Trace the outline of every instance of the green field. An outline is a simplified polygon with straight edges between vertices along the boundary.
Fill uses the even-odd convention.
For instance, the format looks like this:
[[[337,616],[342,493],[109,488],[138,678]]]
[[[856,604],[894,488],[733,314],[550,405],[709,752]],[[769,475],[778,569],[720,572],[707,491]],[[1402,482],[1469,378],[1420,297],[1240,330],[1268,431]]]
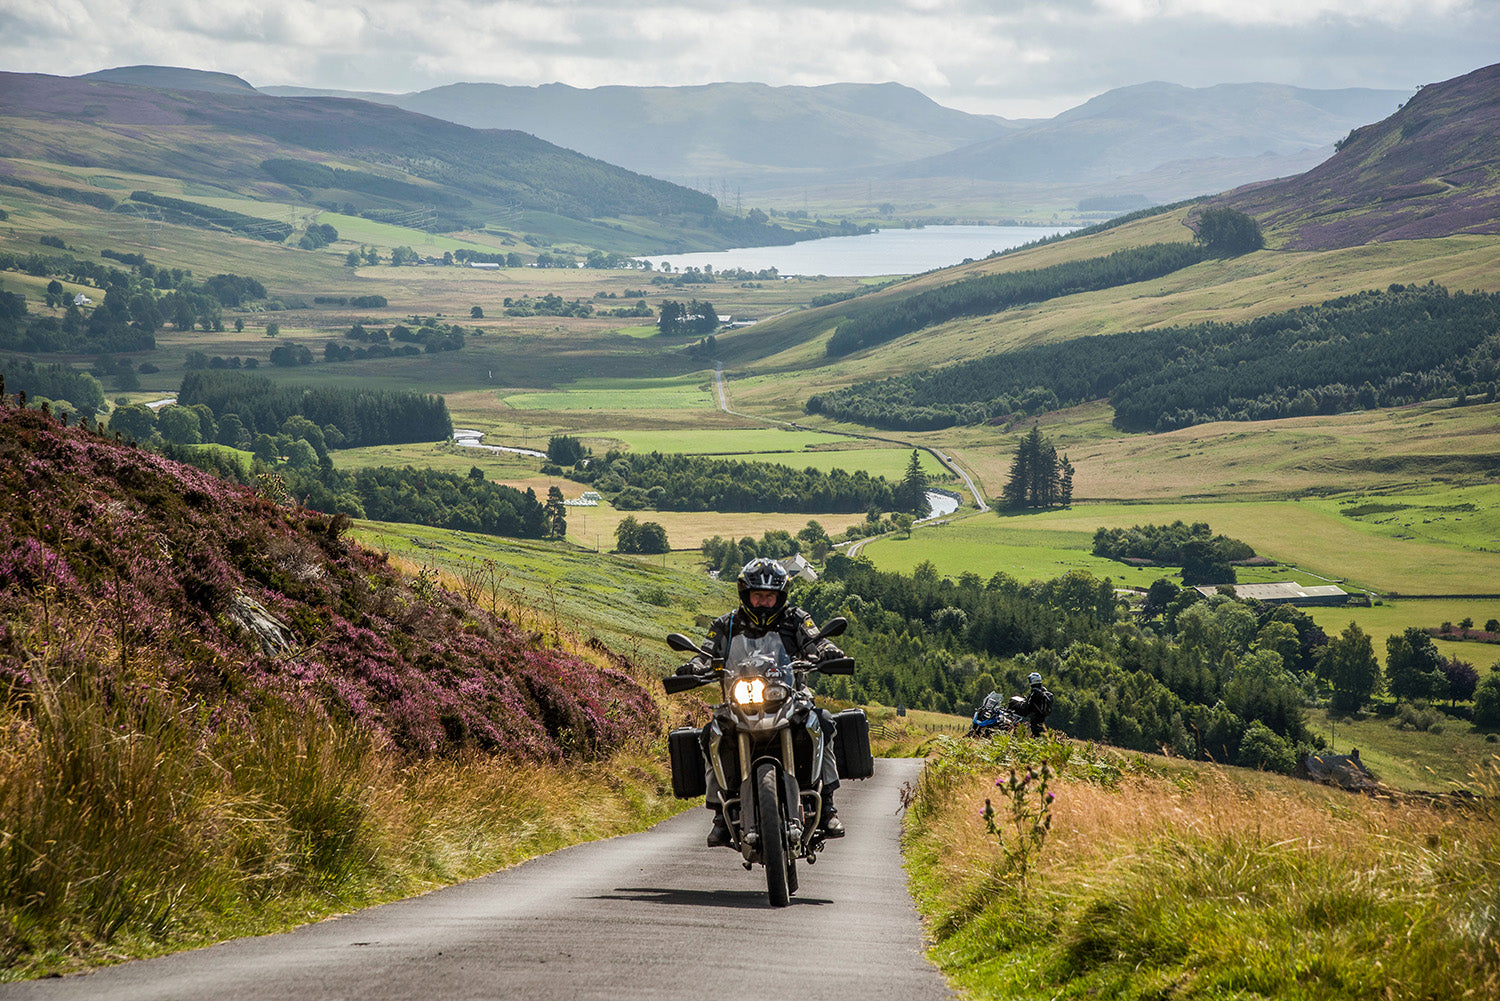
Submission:
[[[510,617],[524,628],[545,631],[560,624],[570,629],[588,628],[615,649],[648,663],[676,662],[662,639],[670,631],[694,632],[698,615],[718,615],[734,600],[732,586],[699,573],[683,573],[696,561],[696,554],[671,554],[667,557],[635,557],[596,553],[564,543],[527,542],[409,525],[359,521],[351,535],[364,545],[393,555],[418,568],[433,567],[452,577],[445,585],[461,590],[466,578],[477,584],[492,582]]]
[[[984,567],[1004,568],[987,551],[993,545],[1019,545],[1089,552],[1094,531],[1100,527],[1127,528],[1135,525],[1207,522],[1215,532],[1245,541],[1262,556],[1347,585],[1346,589],[1368,589],[1384,594],[1421,595],[1456,595],[1500,590],[1486,581],[1500,580],[1500,550],[1461,549],[1456,544],[1390,536],[1338,512],[1350,498],[1328,498],[1315,501],[1244,502],[1156,504],[1079,504],[1070,509],[1020,515],[978,517],[965,520],[958,543],[941,551],[952,566],[930,557],[943,573],[981,572]],[[1453,529],[1470,542],[1483,536],[1489,515],[1477,512],[1450,512],[1451,525],[1458,526],[1463,513],[1473,514],[1473,529]],[[880,564],[882,550],[872,543],[866,553]],[[960,526],[949,526],[937,531],[956,532]]]
[[[746,457],[763,453],[799,453],[822,446],[843,446],[852,441],[848,437],[824,432],[808,432],[782,428],[759,427],[727,430],[700,430],[684,429],[662,430],[641,429],[616,433],[612,437],[631,451]]]
[[[524,393],[503,396],[503,403],[517,410],[525,410],[585,412],[597,410],[614,411],[640,411],[717,409],[713,393],[701,374],[683,377],[658,379],[647,378],[625,379],[600,378],[580,380],[565,388],[545,393]]]

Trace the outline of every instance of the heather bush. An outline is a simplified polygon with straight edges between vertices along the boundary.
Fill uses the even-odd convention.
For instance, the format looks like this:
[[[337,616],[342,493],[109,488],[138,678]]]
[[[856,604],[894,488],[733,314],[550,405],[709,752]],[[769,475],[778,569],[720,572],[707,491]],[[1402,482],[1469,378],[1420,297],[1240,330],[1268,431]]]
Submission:
[[[657,730],[656,707],[637,679],[623,670],[536,645],[512,624],[453,592],[405,577],[381,558],[341,537],[347,521],[283,506],[197,470],[16,408],[0,409],[0,617],[34,623],[63,608],[95,618],[107,653],[84,670],[123,674],[146,658],[160,682],[231,715],[275,698],[319,718],[348,720],[392,748],[415,755],[451,754],[465,747],[533,759],[600,756]],[[30,681],[10,633],[0,644],[0,692],[26,698]]]

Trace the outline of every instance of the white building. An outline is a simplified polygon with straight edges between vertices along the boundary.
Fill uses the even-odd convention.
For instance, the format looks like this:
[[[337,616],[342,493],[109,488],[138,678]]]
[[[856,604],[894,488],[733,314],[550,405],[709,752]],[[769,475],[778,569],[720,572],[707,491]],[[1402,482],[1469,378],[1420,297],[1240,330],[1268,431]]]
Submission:
[[[779,560],[788,573],[806,581],[815,582],[819,577],[809,562],[799,554],[794,554]]]

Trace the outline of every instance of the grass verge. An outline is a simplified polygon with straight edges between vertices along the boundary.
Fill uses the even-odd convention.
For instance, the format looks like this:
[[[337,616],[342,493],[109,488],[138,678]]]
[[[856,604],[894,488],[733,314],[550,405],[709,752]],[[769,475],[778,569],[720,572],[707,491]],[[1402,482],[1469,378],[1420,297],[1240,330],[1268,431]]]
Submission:
[[[913,890],[935,941],[930,956],[968,998],[1156,998],[1403,999],[1495,997],[1500,986],[1500,758],[1492,758],[1470,781],[1479,799],[1375,799],[1249,771],[1142,758],[1054,741],[1000,740],[988,744],[943,739],[911,797],[905,844]],[[1009,823],[1017,796],[1005,775],[1046,764],[1055,801],[1025,800],[1026,823]],[[987,801],[998,802],[991,816],[1005,818],[991,834],[982,818]]]
[[[404,762],[352,729],[322,723],[275,703],[237,721],[210,721],[201,705],[155,688],[123,699],[70,675],[35,684],[37,711],[23,714],[11,706],[0,713],[0,945],[0,981],[20,980],[203,945],[232,937],[275,932],[341,912],[411,895],[485,873],[570,844],[641,829],[683,808],[672,796],[661,738],[596,762],[552,766],[480,756]]]

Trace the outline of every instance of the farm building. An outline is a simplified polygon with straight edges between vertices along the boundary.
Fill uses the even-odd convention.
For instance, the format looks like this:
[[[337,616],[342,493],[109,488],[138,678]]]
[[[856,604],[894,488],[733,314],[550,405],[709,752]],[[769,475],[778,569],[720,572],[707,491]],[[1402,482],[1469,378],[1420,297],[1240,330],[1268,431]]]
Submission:
[[[1250,599],[1271,604],[1289,604],[1301,606],[1333,606],[1346,604],[1352,596],[1336,585],[1304,586],[1289,581],[1257,584],[1241,584],[1232,586],[1237,599]],[[1195,588],[1203,595],[1211,597],[1218,593],[1219,585],[1206,585]]]
[[[783,558],[779,561],[789,574],[806,581],[815,581],[819,578],[809,561],[799,554],[794,554],[788,557]]]

